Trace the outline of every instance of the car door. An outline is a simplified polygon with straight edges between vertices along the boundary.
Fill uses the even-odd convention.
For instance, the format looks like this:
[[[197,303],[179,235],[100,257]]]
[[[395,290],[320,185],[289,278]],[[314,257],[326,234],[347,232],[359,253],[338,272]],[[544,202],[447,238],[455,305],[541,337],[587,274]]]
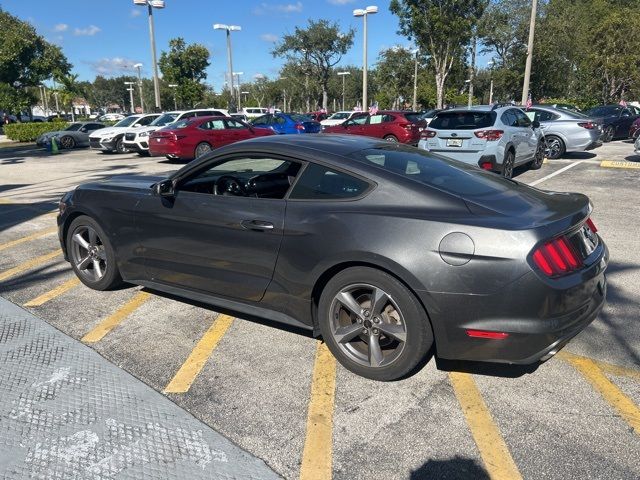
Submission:
[[[361,135],[365,135],[365,126],[367,122],[369,115],[367,114],[359,114],[361,115],[354,116],[342,124],[344,128],[345,132],[344,133],[350,134]]]
[[[517,120],[518,129],[522,139],[521,141],[522,149],[522,156],[521,161],[525,162],[534,158],[538,144],[538,134],[533,127],[530,119],[522,110],[514,109]]]
[[[367,121],[363,127],[363,134],[367,136],[378,138],[382,138],[386,135],[384,119],[385,115],[380,113],[373,115],[369,115]]]
[[[151,194],[140,200],[136,221],[147,274],[151,281],[204,293],[244,300],[260,301],[272,277],[283,234],[285,209],[284,190],[277,198],[269,197],[223,195],[212,194],[213,184],[223,176],[232,176],[241,181],[276,172],[288,172],[292,169],[294,177],[300,167],[299,162],[261,155],[244,156],[236,154],[215,160],[178,181],[173,197],[162,197]]]
[[[226,130],[226,125],[224,120],[220,119],[216,119],[203,122],[196,130],[199,137],[197,143],[201,141],[205,141],[215,148],[220,147],[233,142],[233,138],[232,133]]]
[[[225,120],[226,128],[225,133],[229,138],[231,143],[248,139],[253,136],[247,125],[243,123],[236,120]]]
[[[270,124],[272,128],[276,133],[280,134],[291,133],[287,131],[287,119],[283,115],[277,114],[273,114],[270,119]]]
[[[515,159],[516,163],[519,162],[522,157],[522,147],[521,145],[523,138],[517,124],[517,119],[514,109],[508,109],[502,113],[500,120],[504,127],[506,140],[513,145],[515,152]]]
[[[627,138],[629,134],[629,130],[633,121],[637,118],[629,108],[623,108],[620,112],[618,121],[616,125],[616,131],[615,136]]]

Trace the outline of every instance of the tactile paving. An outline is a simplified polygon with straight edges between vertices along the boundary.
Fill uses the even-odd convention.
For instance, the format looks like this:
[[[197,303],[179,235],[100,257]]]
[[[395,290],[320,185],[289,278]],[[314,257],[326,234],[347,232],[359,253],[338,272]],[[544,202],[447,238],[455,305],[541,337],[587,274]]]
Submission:
[[[270,479],[279,477],[260,460],[241,449],[160,394],[106,360],[88,347],[62,333],[38,318],[0,297],[0,477],[8,479],[174,479]]]

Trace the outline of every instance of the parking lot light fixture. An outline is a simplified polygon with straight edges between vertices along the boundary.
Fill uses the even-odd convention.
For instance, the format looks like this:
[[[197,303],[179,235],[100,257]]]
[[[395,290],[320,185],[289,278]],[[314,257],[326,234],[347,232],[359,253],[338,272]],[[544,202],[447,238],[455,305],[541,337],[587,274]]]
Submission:
[[[343,77],[342,78],[342,110],[345,110],[345,80],[346,76],[352,74],[348,71],[340,71],[342,72],[337,72],[338,75]]]
[[[241,27],[236,25],[229,25],[217,23],[213,25],[213,30],[226,30],[227,50],[228,71],[230,86],[231,102],[230,107],[230,111],[233,111],[235,109],[234,100],[234,81],[233,76],[232,55],[231,40],[230,31],[241,31]]]
[[[367,100],[367,72],[368,68],[367,63],[367,16],[378,12],[378,6],[368,6],[364,9],[355,9],[352,14],[357,17],[363,17],[363,36],[364,40],[363,45],[363,79],[362,108],[366,109],[368,105]]]
[[[166,8],[164,0],[133,0],[133,4],[141,6],[147,6],[148,12],[149,31],[151,47],[153,71],[153,75],[155,99],[155,105],[156,111],[161,111],[160,93],[159,82],[158,67],[156,57],[156,52],[154,28],[153,15],[153,8],[160,9]]]
[[[176,88],[179,86],[176,84],[169,84],[168,86],[173,89],[174,105],[174,110],[178,111],[177,110],[177,106],[176,93]]]
[[[127,90],[129,91],[130,99],[130,105],[131,113],[135,113],[135,108],[134,103],[133,92],[134,90],[133,85],[137,84],[135,83],[137,82],[131,82],[127,81],[123,83],[128,86]]]

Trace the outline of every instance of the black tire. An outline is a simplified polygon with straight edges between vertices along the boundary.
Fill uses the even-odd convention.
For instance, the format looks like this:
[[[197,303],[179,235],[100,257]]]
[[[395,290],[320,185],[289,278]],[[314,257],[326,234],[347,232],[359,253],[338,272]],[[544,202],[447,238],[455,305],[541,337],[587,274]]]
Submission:
[[[127,148],[124,145],[123,141],[124,141],[123,137],[120,137],[116,142],[115,146],[115,150],[116,152],[121,154],[126,153],[128,152]]]
[[[398,143],[399,141],[397,137],[393,135],[388,135],[384,137],[384,141],[385,140],[392,143]]]
[[[101,291],[113,289],[119,286],[123,283],[117,266],[115,253],[103,229],[90,216],[79,216],[70,223],[65,240],[69,259],[74,272],[83,283],[90,288]],[[87,245],[93,248],[84,247],[78,242],[73,239],[76,234],[80,235]],[[91,229],[96,233],[96,240],[91,243]],[[86,266],[82,268],[82,259],[89,260]],[[95,268],[96,261],[99,265],[99,269]]]
[[[513,175],[513,171],[515,166],[515,155],[513,150],[509,149],[505,154],[503,161],[501,172],[501,175],[505,178],[511,179]]]
[[[414,371],[426,359],[433,342],[432,329],[425,310],[409,289],[395,278],[385,272],[370,267],[353,267],[341,271],[332,278],[323,289],[318,306],[318,324],[323,338],[331,352],[344,367],[360,376],[379,381],[391,381],[403,378]],[[353,291],[351,298],[356,300],[357,307],[370,305],[371,311],[361,310],[357,316],[345,307],[341,300],[345,291]],[[375,292],[382,292],[380,306],[371,305]],[[394,333],[404,339],[397,339],[386,332]],[[343,329],[349,329],[349,335],[342,335]],[[373,349],[369,348],[370,342],[378,346]],[[364,292],[371,291],[369,296]],[[379,356],[373,354],[374,349]]]
[[[75,147],[76,145],[74,138],[68,135],[66,135],[60,138],[60,147],[66,149],[71,149]]]
[[[196,147],[194,151],[194,158],[197,158],[208,153],[212,150],[212,146],[209,143],[205,142],[200,142]]]
[[[605,143],[611,142],[613,140],[615,133],[614,127],[610,125],[611,126],[608,126],[603,129],[602,140]]]
[[[545,145],[543,141],[539,141],[534,157],[534,158],[530,163],[530,170],[537,170],[541,168],[543,164],[545,156]]]
[[[547,158],[551,160],[557,159],[563,156],[566,150],[565,142],[560,138],[554,135],[550,135],[545,137],[545,148],[544,153]]]

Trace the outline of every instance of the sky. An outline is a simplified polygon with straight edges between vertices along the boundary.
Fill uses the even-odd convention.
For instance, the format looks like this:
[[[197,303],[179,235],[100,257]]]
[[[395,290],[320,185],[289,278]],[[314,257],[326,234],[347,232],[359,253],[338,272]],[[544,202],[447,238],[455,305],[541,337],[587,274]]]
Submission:
[[[211,28],[214,23],[240,25],[243,31],[232,32],[233,67],[235,72],[243,72],[242,81],[251,80],[257,73],[276,79],[283,60],[273,58],[270,52],[274,45],[283,35],[294,32],[296,26],[305,27],[309,19],[338,21],[343,31],[353,27],[356,31],[353,46],[341,61],[342,65],[362,65],[362,47],[363,43],[362,18],[354,17],[352,11],[372,4],[379,6],[379,13],[368,17],[369,65],[373,64],[380,51],[395,45],[410,46],[408,39],[397,34],[399,20],[389,12],[389,1],[361,0],[165,0],[166,7],[160,10],[154,9],[157,53],[167,50],[169,39],[181,36],[189,43],[197,42],[206,46],[211,54],[206,82],[219,92],[223,85],[227,66],[225,31]],[[45,39],[61,46],[79,79],[92,81],[96,75],[113,76],[136,73],[132,66],[139,62],[143,64],[142,76],[151,77],[151,54],[146,7],[135,6],[132,0],[0,0],[0,8],[32,24]]]

